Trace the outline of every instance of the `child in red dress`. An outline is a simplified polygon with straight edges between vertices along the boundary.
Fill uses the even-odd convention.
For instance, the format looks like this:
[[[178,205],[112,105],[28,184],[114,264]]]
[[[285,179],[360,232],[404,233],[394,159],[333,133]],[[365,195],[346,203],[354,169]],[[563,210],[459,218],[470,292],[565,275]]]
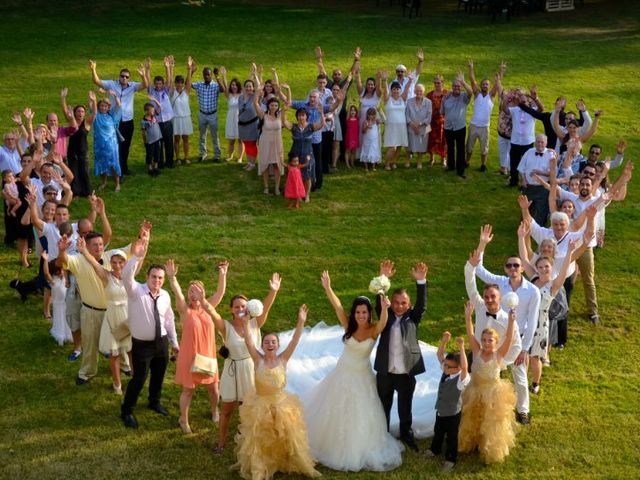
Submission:
[[[288,171],[285,187],[285,193],[284,191],[285,198],[289,199],[288,208],[300,208],[300,199],[306,197],[306,193],[300,168],[299,157],[291,152],[289,160]]]

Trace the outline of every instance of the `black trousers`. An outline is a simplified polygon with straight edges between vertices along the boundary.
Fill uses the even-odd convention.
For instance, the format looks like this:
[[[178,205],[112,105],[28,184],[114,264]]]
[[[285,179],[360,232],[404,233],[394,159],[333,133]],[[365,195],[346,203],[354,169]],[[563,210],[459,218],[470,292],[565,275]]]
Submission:
[[[510,148],[510,181],[509,185],[514,186],[518,186],[519,174],[517,169],[521,159],[525,152],[529,149],[533,147],[533,143],[526,145],[518,145],[511,143]]]
[[[536,185],[531,185],[524,188],[524,193],[531,202],[532,202],[529,208],[529,212],[538,225],[542,226],[546,224],[549,214],[549,205],[548,201],[549,197],[549,191],[542,186]]]
[[[377,390],[386,415],[387,427],[389,430],[391,407],[392,409],[394,391],[398,393],[398,412],[400,423],[400,436],[406,436],[413,437],[412,427],[412,403],[416,382],[415,377],[407,374],[378,373],[376,377]]]
[[[558,335],[557,336],[557,343],[564,345],[567,343],[568,329],[568,314],[567,318],[563,320],[557,322]],[[572,276],[566,278],[563,287],[564,285],[567,301],[567,305],[570,306],[570,302],[572,290],[574,285],[575,275],[570,275]],[[570,314],[570,307],[569,312]]]
[[[121,413],[124,415],[132,414],[149,372],[151,373],[149,385],[149,405],[156,405],[160,403],[162,385],[169,358],[168,353],[168,340],[165,335],[158,342],[154,341],[144,341],[132,338],[132,361],[133,375],[127,386],[123,403],[121,407]]]
[[[130,148],[134,130],[134,123],[133,119],[128,121],[121,121],[118,128],[120,133],[124,139],[123,141],[119,143],[119,161],[121,169],[121,173],[124,175],[129,173],[128,161],[129,153]]]
[[[315,183],[312,190],[318,190],[322,188],[323,182],[323,176],[322,147],[322,143],[313,143],[312,146],[315,164]]]
[[[449,171],[455,169],[458,175],[463,175],[466,167],[465,152],[465,145],[466,127],[458,130],[449,130],[445,129],[444,132],[447,144],[447,163]]]
[[[322,168],[323,174],[329,173],[332,159],[333,143],[333,139],[334,135],[333,132],[322,132]]]
[[[168,167],[173,167],[174,161],[173,125],[171,121],[166,121],[164,122],[159,122],[159,125],[162,135],[160,147],[159,160],[158,164],[159,168]]]
[[[145,161],[146,165],[150,165],[154,162],[159,167],[161,145],[162,140],[157,141],[150,144],[145,142],[145,153],[146,151]]]
[[[442,416],[436,415],[436,419],[434,429],[434,435],[430,449],[434,454],[438,455],[442,450],[442,445],[446,436],[446,443],[445,460],[455,463],[457,461],[458,443],[458,433],[461,416],[460,411],[458,414],[451,416]]]

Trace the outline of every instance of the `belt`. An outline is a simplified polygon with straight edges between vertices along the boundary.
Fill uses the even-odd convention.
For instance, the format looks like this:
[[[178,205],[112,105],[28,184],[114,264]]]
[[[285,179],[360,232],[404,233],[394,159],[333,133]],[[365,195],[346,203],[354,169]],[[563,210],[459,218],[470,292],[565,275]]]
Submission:
[[[211,115],[217,113],[217,110],[214,110],[210,112],[205,112],[201,110],[200,109],[200,113],[204,115]]]
[[[99,311],[104,312],[106,311],[106,308],[97,308],[87,304],[83,302],[82,301],[82,305],[86,307],[95,311]]]
[[[259,119],[258,118],[257,116],[256,116],[251,119],[246,121],[242,121],[238,120],[238,125],[240,126],[244,126],[252,124]]]

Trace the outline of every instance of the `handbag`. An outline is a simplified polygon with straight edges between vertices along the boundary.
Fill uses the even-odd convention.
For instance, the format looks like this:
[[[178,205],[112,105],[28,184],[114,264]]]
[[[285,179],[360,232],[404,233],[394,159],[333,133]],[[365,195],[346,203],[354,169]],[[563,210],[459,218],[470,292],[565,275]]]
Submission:
[[[218,354],[223,358],[228,358],[230,353],[228,347],[227,349],[226,345],[224,345],[219,349]]]
[[[191,370],[194,373],[198,373],[210,376],[214,376],[218,373],[217,359],[209,357],[196,353],[194,359],[193,364]]]

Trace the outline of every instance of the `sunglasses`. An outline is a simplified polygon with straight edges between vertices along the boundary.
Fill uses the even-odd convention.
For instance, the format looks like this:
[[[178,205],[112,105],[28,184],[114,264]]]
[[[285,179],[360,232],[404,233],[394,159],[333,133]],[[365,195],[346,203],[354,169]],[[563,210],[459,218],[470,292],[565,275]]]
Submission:
[[[505,268],[519,268],[521,265],[517,263],[506,263],[505,266]]]
[[[120,77],[123,78],[127,79],[131,77],[130,76],[125,74],[120,74]]]

